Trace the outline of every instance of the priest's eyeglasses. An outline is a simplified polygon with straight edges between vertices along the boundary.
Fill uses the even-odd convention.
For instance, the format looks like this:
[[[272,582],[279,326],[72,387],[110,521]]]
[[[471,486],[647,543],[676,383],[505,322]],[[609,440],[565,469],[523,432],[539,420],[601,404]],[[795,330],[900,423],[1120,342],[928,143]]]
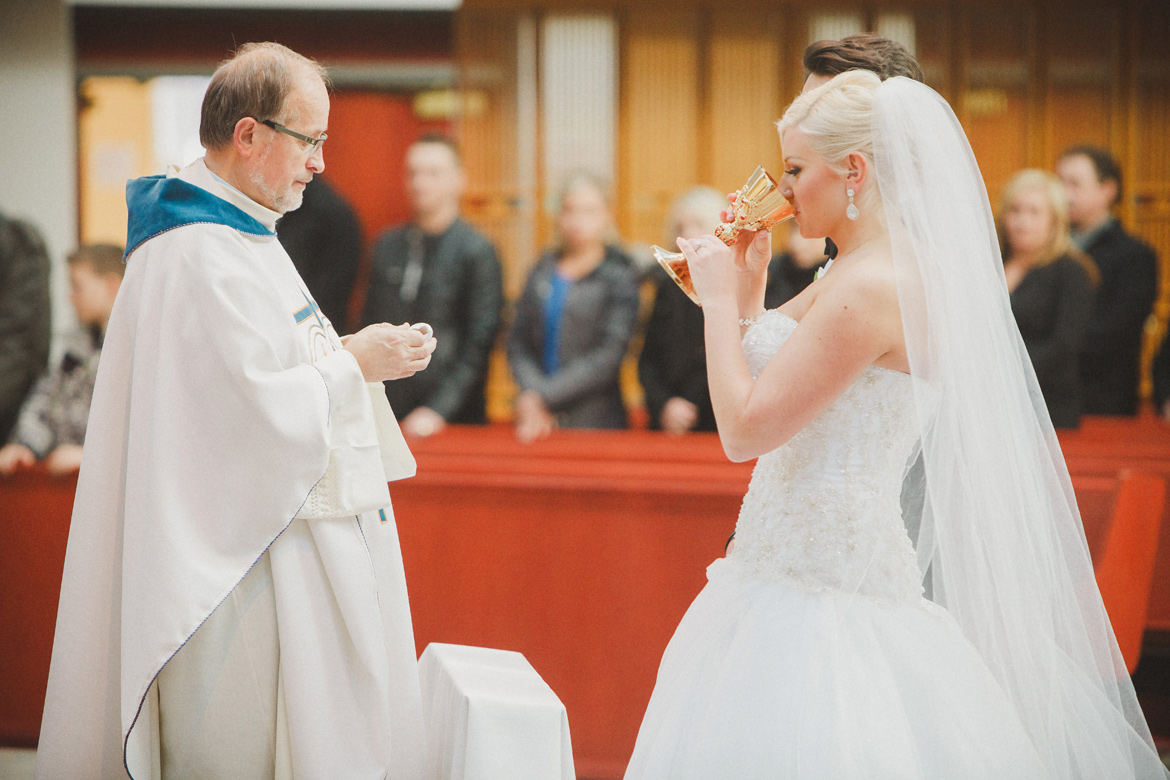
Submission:
[[[327,134],[322,134],[318,137],[314,137],[303,134],[286,127],[271,120],[260,120],[260,124],[265,125],[277,132],[285,134],[307,145],[307,150],[311,155],[321,148],[322,144],[327,140]]]

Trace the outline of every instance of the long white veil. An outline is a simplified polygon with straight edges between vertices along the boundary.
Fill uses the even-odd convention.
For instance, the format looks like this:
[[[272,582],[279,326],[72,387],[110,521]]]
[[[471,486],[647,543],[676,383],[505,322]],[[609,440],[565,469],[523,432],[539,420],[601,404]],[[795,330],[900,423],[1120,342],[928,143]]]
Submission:
[[[1052,778],[1165,778],[1100,597],[1066,465],[1010,307],[992,214],[978,166],[959,122],[945,101],[930,88],[903,77],[885,81],[876,91],[873,118],[875,168],[890,233],[910,366],[913,377],[925,472],[918,549],[923,574],[930,566],[934,599],[956,618],[1012,701]]]

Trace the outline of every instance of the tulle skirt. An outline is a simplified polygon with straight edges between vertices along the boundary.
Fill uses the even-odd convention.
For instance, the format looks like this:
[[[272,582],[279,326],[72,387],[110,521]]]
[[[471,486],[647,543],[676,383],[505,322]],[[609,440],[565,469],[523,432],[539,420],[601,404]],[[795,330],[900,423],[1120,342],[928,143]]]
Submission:
[[[837,592],[812,592],[742,574],[733,560],[719,559],[708,568],[708,583],[687,612],[667,648],[625,780],[748,780],[770,778],[821,780],[871,778],[898,780],[1036,780],[1047,776],[1027,735],[988,669],[947,612],[924,599],[914,603],[885,601]]]

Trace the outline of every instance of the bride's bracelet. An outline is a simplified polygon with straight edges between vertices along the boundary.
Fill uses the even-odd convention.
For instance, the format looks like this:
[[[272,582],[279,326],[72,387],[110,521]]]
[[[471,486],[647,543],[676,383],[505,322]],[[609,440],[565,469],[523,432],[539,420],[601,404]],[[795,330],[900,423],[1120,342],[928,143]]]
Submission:
[[[749,318],[741,318],[737,321],[741,327],[749,327],[753,325],[756,321],[760,319],[766,311],[762,312],[761,313]]]

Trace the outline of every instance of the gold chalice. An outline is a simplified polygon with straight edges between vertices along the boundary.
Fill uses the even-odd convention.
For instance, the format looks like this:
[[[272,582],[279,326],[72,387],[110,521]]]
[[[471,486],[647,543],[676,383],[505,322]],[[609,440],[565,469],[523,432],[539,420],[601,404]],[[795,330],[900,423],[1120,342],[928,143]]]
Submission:
[[[766,230],[794,216],[793,208],[781,192],[775,180],[760,165],[753,173],[746,184],[737,192],[731,205],[732,221],[718,226],[714,234],[728,245],[734,244],[741,230],[755,231]],[[656,245],[651,248],[655,258],[673,280],[695,304],[702,305],[695,291],[685,257],[681,252],[670,252]]]

